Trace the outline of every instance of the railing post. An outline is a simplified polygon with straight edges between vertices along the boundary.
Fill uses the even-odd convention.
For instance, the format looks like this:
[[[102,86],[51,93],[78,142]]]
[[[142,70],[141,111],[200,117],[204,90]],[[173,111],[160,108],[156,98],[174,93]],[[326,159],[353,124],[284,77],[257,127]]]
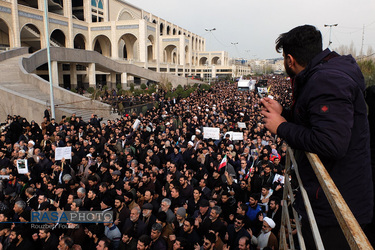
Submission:
[[[306,153],[307,156],[319,182],[333,211],[346,238],[351,249],[373,249],[371,245],[363,231],[336,186],[329,174],[317,155],[312,153]]]

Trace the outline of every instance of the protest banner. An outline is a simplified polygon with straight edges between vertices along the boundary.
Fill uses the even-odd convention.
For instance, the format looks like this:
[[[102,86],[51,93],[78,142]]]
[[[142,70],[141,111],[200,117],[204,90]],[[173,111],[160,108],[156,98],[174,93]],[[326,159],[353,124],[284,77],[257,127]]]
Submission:
[[[71,147],[57,147],[55,150],[55,160],[61,160],[62,158],[67,159],[71,159]]]
[[[243,132],[239,132],[229,131],[223,136],[225,137],[228,133],[230,136],[230,140],[234,141],[234,140],[238,141],[239,140],[243,140]]]
[[[233,132],[232,135],[232,140],[234,141],[238,141],[243,140],[243,132]]]
[[[246,128],[246,123],[244,122],[238,122],[237,125],[238,123],[238,128]]]
[[[219,140],[220,138],[220,130],[219,128],[207,127],[203,127],[204,139],[210,139],[210,138],[215,140]]]

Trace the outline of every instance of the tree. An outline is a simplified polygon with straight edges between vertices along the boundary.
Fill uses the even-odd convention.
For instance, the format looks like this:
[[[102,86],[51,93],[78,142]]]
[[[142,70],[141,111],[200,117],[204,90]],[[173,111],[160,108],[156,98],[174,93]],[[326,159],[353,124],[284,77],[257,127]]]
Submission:
[[[358,64],[364,76],[366,85],[368,87],[374,85],[375,85],[375,64],[373,60],[368,59],[366,60],[362,60],[358,61]]]

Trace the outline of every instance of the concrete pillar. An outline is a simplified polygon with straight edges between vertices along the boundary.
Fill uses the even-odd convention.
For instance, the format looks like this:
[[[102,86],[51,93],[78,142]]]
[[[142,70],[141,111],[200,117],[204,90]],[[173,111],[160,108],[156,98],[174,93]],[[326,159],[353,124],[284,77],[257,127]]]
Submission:
[[[63,3],[64,12],[64,16],[68,18],[68,31],[66,45],[67,48],[74,48],[74,43],[73,30],[73,26],[72,7],[72,0],[64,0]]]
[[[42,26],[43,28],[39,30],[40,32],[40,41],[41,49],[43,49],[47,47],[46,41],[46,37],[49,37],[49,30],[47,35],[46,33],[44,19],[45,19],[44,14],[43,12],[43,22]],[[38,0],[38,9],[44,12],[45,7],[44,2],[44,0]],[[50,30],[50,26],[49,24],[49,28]]]
[[[179,38],[180,38],[179,45],[179,54],[178,52],[180,60],[179,63],[181,65],[185,65],[186,62],[185,57],[185,44],[186,46],[185,41],[185,37],[184,35],[180,35]]]
[[[103,2],[104,21],[107,22],[109,21],[109,5],[108,1],[109,2],[108,0],[101,1]]]
[[[90,23],[92,23],[91,6],[91,0],[83,0],[84,17],[85,22]]]
[[[12,9],[11,7],[12,15],[12,20],[13,34],[14,34],[13,38],[13,42],[12,47],[15,48],[21,47],[20,30],[19,22],[18,9],[18,0],[12,0]],[[12,41],[9,42],[12,43]]]
[[[44,0],[38,0],[38,9],[43,11],[44,9]]]
[[[213,65],[211,67],[211,77],[212,79],[216,78],[216,67],[217,66]]]
[[[59,84],[59,71],[58,62],[56,61],[51,61],[51,66],[52,80],[52,84],[56,86],[60,85]]]
[[[58,85],[64,86],[63,85],[64,81],[63,76],[63,65],[62,63],[58,63]]]
[[[147,24],[146,20],[140,18],[139,23],[139,59],[141,62],[145,62],[146,65],[147,63]]]
[[[118,59],[119,57],[119,47],[116,30],[116,22],[111,22],[111,46],[112,52],[111,50],[111,55],[113,59]]]
[[[127,74],[128,73],[124,72],[122,73],[121,74],[121,88],[124,89],[128,87]]]
[[[92,88],[96,89],[96,68],[95,63],[90,63],[88,66],[89,85],[89,87],[94,87]]]
[[[116,72],[111,72],[110,77],[111,75],[111,82],[110,80],[111,85],[107,87],[110,89],[112,89],[116,88]]]
[[[75,89],[77,86],[77,72],[76,68],[77,64],[75,63],[71,63],[70,66],[70,77],[71,89]]]
[[[107,74],[106,77],[106,85],[109,89],[112,85],[111,78],[111,74]]]
[[[154,47],[156,62],[156,72],[160,72],[160,55],[163,55],[161,51],[160,50],[160,42],[161,44],[160,37],[160,29],[159,18],[156,25],[155,43]]]

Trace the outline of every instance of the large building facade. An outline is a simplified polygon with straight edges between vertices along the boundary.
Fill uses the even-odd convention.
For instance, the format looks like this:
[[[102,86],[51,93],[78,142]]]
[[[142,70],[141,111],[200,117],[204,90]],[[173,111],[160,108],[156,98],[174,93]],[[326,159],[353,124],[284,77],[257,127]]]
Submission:
[[[4,49],[22,47],[29,47],[32,53],[46,47],[46,35],[50,38],[50,46],[90,50],[96,51],[114,60],[132,64],[158,72],[163,72],[183,76],[198,76],[203,79],[223,77],[235,77],[242,75],[250,74],[250,67],[241,65],[231,65],[227,51],[206,51],[205,38],[122,0],[48,0],[49,17],[49,32],[45,35],[44,20],[44,0],[0,0],[0,48]],[[58,62],[53,65],[60,85],[67,79],[82,82],[89,82],[90,66],[77,68],[78,77],[72,78],[68,76],[71,72],[68,67],[64,67],[64,63]],[[100,75],[103,82],[115,82],[114,76],[105,72],[96,72],[96,79]],[[45,69],[40,68],[38,73],[42,74]],[[72,81],[72,85],[77,83]]]

